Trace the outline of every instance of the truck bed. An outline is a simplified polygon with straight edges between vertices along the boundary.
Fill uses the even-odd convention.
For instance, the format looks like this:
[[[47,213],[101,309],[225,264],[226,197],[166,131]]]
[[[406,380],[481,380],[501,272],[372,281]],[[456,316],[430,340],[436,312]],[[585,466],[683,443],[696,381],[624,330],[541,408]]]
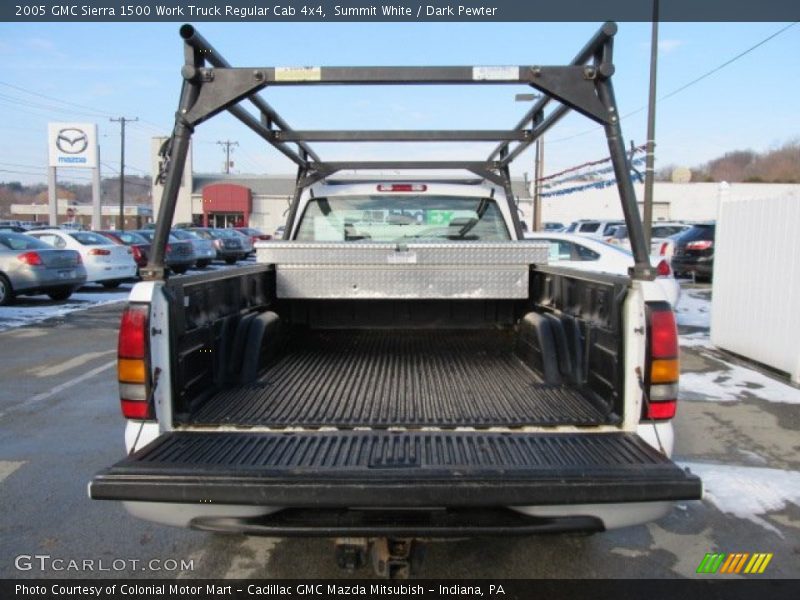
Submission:
[[[258,380],[252,383],[224,389],[212,395],[187,421],[194,425],[230,425],[282,427],[444,427],[475,426],[479,427],[539,425],[547,426],[564,425],[589,426],[612,422],[615,416],[592,398],[590,391],[567,385],[548,385],[515,352],[515,337],[511,331],[500,329],[468,330],[334,330],[303,330],[291,333],[286,347]]]

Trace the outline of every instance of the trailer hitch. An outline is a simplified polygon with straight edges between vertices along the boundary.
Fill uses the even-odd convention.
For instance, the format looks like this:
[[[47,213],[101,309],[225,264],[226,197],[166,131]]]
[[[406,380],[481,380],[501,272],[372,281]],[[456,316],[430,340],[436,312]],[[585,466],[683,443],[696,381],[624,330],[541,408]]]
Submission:
[[[334,541],[337,566],[351,572],[366,565],[368,555],[374,572],[379,577],[390,579],[406,579],[413,575],[418,573],[425,554],[425,547],[421,540],[416,538],[399,538],[384,537],[371,539],[363,538],[338,538]]]

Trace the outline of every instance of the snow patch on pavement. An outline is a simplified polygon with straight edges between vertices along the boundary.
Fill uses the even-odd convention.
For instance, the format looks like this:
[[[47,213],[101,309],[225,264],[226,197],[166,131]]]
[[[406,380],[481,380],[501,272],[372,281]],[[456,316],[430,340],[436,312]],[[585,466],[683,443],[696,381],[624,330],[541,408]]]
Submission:
[[[800,404],[800,389],[796,388],[767,376],[757,371],[722,361],[728,369],[708,372],[698,372],[682,373],[680,379],[681,398],[691,400],[704,400],[720,402],[740,401],[749,397],[754,397],[771,402],[794,404]]]
[[[712,348],[708,331],[699,331],[694,333],[679,336],[679,342],[681,347],[699,347]]]
[[[91,307],[126,301],[130,293],[130,286],[126,285],[111,291],[101,291],[102,288],[83,288],[75,293],[66,301],[54,301],[45,296],[20,296],[14,305],[0,307],[0,331],[11,329],[43,321],[55,317],[60,317],[75,311],[84,310]]]
[[[780,531],[761,516],[767,513],[782,510],[790,503],[800,506],[800,472],[758,467],[687,462],[680,462],[681,466],[687,467],[702,479],[704,488],[704,498],[722,512],[750,521],[784,538]]]
[[[712,304],[710,299],[708,290],[683,290],[675,310],[678,325],[684,326],[699,327],[709,329],[710,327],[711,310]]]

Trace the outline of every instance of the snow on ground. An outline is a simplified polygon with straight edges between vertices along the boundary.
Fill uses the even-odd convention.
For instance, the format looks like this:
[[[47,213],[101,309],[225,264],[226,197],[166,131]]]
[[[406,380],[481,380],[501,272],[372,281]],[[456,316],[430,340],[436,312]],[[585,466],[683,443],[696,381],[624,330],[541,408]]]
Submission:
[[[711,348],[710,336],[708,330],[704,331],[699,331],[691,334],[679,335],[679,342],[681,347],[700,347]]]
[[[704,487],[704,497],[719,510],[739,518],[749,520],[782,537],[781,531],[760,516],[766,513],[782,510],[790,503],[800,506],[800,472],[758,467],[688,462],[681,462],[680,465],[688,468],[702,479]]]
[[[66,301],[54,301],[45,295],[37,296],[20,296],[13,305],[0,307],[0,331],[39,322],[50,318],[62,316],[75,311],[82,310],[95,306],[124,301],[129,297],[131,285],[127,284],[113,290],[107,290],[99,286],[92,285],[86,286],[77,291]]]
[[[691,400],[698,399],[719,402],[739,401],[748,397],[755,397],[771,402],[794,404],[800,404],[800,389],[791,386],[754,370],[723,361],[727,369],[708,372],[696,372],[682,373],[680,377],[680,386],[681,398]]]
[[[755,370],[728,362],[721,355],[701,353],[724,365],[724,369],[704,372],[685,372],[681,374],[680,382],[681,398],[691,400],[705,400],[717,402],[726,402],[739,401],[748,397],[755,397],[772,402],[800,404],[800,390]],[[709,335],[711,308],[710,289],[689,289],[683,291],[676,312],[679,325],[701,328],[697,331],[679,336],[680,347],[713,351]]]
[[[35,323],[54,317],[59,317],[75,311],[82,310],[99,305],[125,301],[128,297],[133,284],[124,284],[115,290],[108,290],[99,285],[89,284],[76,292],[66,301],[54,301],[45,295],[29,296],[20,296],[12,306],[0,307],[0,331]],[[198,272],[214,271],[234,268],[238,265],[229,265],[217,262]],[[254,264],[254,257],[249,257],[244,261],[239,261],[238,266]],[[189,271],[190,275],[199,271]]]
[[[683,289],[675,311],[678,325],[705,328],[710,328],[711,307],[710,290],[706,289]]]

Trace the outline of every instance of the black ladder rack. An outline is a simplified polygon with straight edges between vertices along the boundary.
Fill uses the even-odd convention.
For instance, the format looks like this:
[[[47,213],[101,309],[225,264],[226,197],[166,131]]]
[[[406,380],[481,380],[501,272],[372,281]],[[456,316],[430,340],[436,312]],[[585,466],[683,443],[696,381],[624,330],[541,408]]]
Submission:
[[[494,67],[473,66],[287,67],[234,68],[188,23],[179,29],[184,45],[183,83],[173,134],[163,150],[164,168],[157,178],[165,184],[150,262],[142,274],[151,280],[164,277],[164,253],[191,136],[197,125],[226,110],[297,165],[297,183],[284,234],[289,239],[303,189],[342,170],[410,169],[417,170],[459,169],[467,171],[503,187],[518,237],[523,234],[511,191],[509,164],[572,109],[604,127],[635,262],[632,276],[645,280],[653,277],[633,186],[629,177],[630,167],[621,131],[611,79],[613,74],[613,38],[617,31],[616,23],[605,22],[567,66],[521,65]],[[258,94],[268,87],[280,86],[347,85],[412,85],[525,85],[543,94],[512,130],[295,130]],[[485,161],[324,161],[308,142],[415,142],[498,141]],[[256,108],[257,117],[240,103],[246,99]],[[557,105],[544,113],[553,100]]]

